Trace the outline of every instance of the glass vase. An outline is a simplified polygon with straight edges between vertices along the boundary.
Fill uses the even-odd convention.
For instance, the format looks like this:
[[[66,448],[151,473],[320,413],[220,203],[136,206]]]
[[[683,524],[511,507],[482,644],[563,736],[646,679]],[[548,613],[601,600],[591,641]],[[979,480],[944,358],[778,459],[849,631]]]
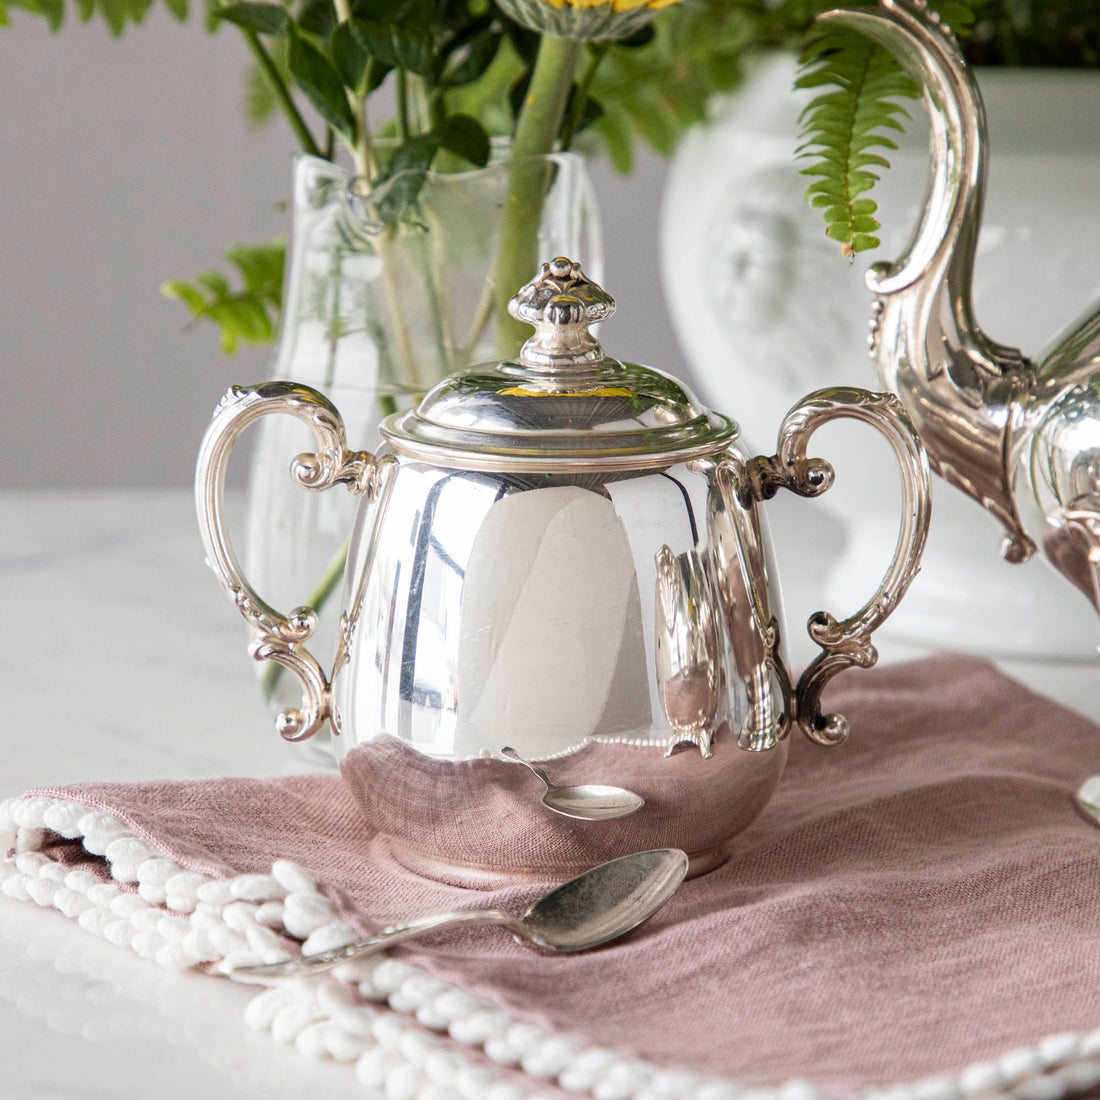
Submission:
[[[520,283],[535,276],[538,262],[562,254],[581,261],[596,280],[603,276],[598,219],[584,159],[572,153],[510,161],[499,143],[485,169],[451,173],[399,173],[370,194],[360,195],[359,181],[341,167],[317,158],[302,157],[296,162],[292,228],[280,334],[271,377],[308,384],[330,397],[347,423],[349,448],[375,450],[380,442],[378,423],[385,414],[407,407],[445,375],[514,350],[500,344],[517,338],[500,324],[504,303],[520,286],[510,286],[521,269]],[[261,596],[280,610],[306,605],[318,611],[318,626],[309,646],[324,668],[331,668],[338,631],[338,598],[329,599],[342,579],[345,549],[358,500],[349,493],[310,494],[292,481],[287,469],[294,456],[315,446],[313,434],[293,417],[267,417],[258,424],[246,497],[245,568]],[[298,701],[296,680],[271,661],[258,665],[262,692],[274,712]],[[327,731],[307,743],[318,762],[328,761]]]

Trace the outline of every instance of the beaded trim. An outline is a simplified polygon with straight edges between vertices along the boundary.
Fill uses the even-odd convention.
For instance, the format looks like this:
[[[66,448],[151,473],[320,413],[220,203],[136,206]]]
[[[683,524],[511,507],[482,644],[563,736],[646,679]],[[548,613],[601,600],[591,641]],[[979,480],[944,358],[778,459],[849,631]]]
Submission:
[[[525,1023],[415,966],[383,955],[343,965],[327,977],[302,979],[262,991],[246,1006],[245,1022],[312,1059],[353,1064],[359,1082],[394,1100],[554,1100],[558,1089],[603,1100],[830,1100],[827,1093],[798,1078],[774,1089],[745,1089],[687,1071],[665,1069]],[[299,941],[305,953],[330,949],[356,938],[306,870],[288,861],[275,861],[270,875],[242,875],[225,881],[186,869],[159,853],[110,815],[77,803],[36,796],[0,801],[0,875],[0,894],[59,910],[86,930],[174,971],[202,966],[212,970],[287,959],[286,937]],[[1049,1036],[1038,1044],[971,1067],[960,1074],[863,1092],[859,1100],[1054,1100],[1100,1085],[1100,1032]],[[57,863],[41,851],[52,834],[75,841],[106,862],[112,879]]]

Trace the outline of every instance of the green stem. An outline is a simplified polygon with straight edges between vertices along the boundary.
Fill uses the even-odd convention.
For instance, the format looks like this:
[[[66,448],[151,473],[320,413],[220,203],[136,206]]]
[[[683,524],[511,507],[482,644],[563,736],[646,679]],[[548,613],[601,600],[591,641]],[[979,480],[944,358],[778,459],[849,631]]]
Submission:
[[[364,181],[364,186],[368,189],[372,185],[374,176],[373,167],[373,160],[370,149],[365,100],[349,87],[346,93],[356,125],[356,140],[351,151],[357,175]],[[352,18],[349,0],[333,0],[339,23],[346,22]]]
[[[395,118],[398,142],[403,143],[407,140],[409,131],[408,94],[408,83],[406,70],[398,68],[395,75],[395,91],[396,105]]]
[[[242,33],[249,48],[258,64],[305,152],[318,157],[323,155],[291,97],[288,89],[272,59],[260,41],[255,32],[242,29]]]
[[[307,605],[315,611],[320,611],[337,586],[343,574],[347,558],[350,540],[345,540],[328,565],[317,588],[308,598]],[[283,666],[271,660],[264,669],[261,676],[261,693],[265,700],[271,700],[283,670]]]
[[[530,159],[552,151],[560,130],[577,62],[582,46],[580,41],[544,34],[541,39],[527,95],[517,121],[513,143],[509,190],[502,218],[500,242],[495,273],[497,336],[498,353],[503,357],[514,356],[529,333],[529,327],[511,318],[506,306],[517,290],[535,275],[538,262],[538,232],[547,181],[546,165]]]
[[[588,63],[580,80],[567,117],[563,126],[560,145],[562,151],[568,151],[583,118],[588,102],[594,77],[599,66],[613,44],[609,41],[595,43],[590,46]]]

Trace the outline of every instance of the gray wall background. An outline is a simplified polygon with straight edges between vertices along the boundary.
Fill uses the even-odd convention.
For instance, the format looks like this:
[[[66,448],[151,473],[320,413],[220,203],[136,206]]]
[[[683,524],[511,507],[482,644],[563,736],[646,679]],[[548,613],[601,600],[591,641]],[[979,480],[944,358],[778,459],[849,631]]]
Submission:
[[[275,207],[289,193],[293,138],[279,119],[261,131],[248,130],[242,109],[247,50],[231,27],[209,36],[195,18],[181,26],[159,6],[116,41],[99,22],[83,26],[70,17],[59,34],[51,34],[43,22],[15,9],[0,36],[0,483],[10,487],[189,485],[198,444],[214,405],[229,384],[266,377],[268,351],[248,348],[229,359],[220,353],[212,326],[187,331],[184,307],[159,295],[166,278],[191,278],[205,267],[223,267],[222,252],[235,242],[263,242],[288,228],[288,216]],[[684,371],[662,299],[657,271],[657,223],[665,162],[640,148],[636,173],[620,178],[603,162],[592,165],[605,233],[606,283],[621,305],[606,337],[617,356]]]

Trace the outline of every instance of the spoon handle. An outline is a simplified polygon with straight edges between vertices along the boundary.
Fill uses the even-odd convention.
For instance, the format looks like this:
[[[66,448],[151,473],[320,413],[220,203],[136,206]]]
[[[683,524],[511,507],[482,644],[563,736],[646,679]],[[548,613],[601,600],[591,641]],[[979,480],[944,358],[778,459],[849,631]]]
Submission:
[[[268,982],[327,972],[344,963],[374,954],[405,940],[427,933],[454,926],[480,923],[510,926],[514,932],[530,938],[521,922],[510,914],[496,909],[455,911],[426,917],[389,927],[365,939],[313,954],[300,956],[283,962],[229,968],[229,975],[244,982],[264,984]]]
[[[501,754],[521,764],[534,774],[544,783],[548,790],[552,789],[555,785],[549,778],[543,769],[519,756],[517,752],[511,747],[506,746],[501,749]]]

